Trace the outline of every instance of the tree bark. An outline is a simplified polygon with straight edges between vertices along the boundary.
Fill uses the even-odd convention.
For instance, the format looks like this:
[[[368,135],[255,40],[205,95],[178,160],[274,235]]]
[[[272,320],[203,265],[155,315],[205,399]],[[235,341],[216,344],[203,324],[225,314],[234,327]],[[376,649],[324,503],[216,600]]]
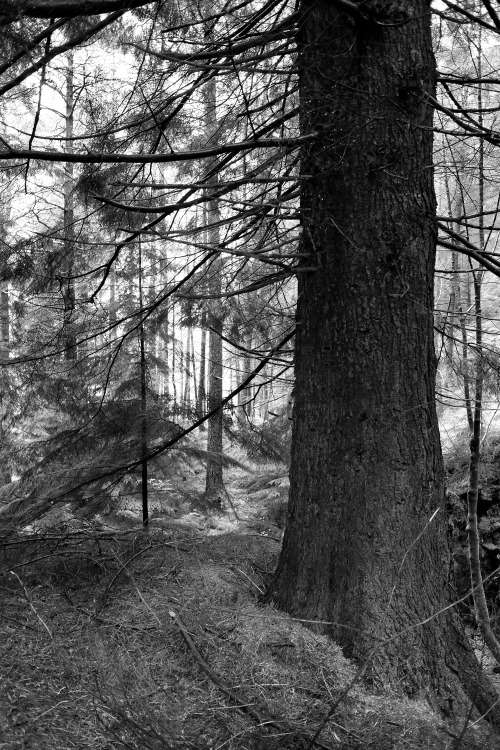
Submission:
[[[5,366],[9,359],[10,341],[10,315],[9,292],[9,285],[7,280],[1,280],[0,285],[0,399],[0,447],[2,454],[0,461],[0,486],[10,483],[12,479],[9,457],[8,433],[9,433],[8,423],[9,411],[8,404],[9,368]],[[3,229],[0,225],[0,232],[3,233]]]
[[[223,325],[222,304],[219,296],[222,291],[222,278],[224,263],[223,257],[219,253],[211,263],[209,286],[214,299],[210,303],[208,313],[209,332],[208,337],[209,350],[208,369],[208,408],[211,412],[221,405],[223,394],[223,347],[222,343]],[[223,466],[222,456],[223,450],[223,413],[221,408],[207,421],[207,457],[205,498],[208,506],[220,508],[224,497]],[[205,215],[207,230],[207,242],[213,250],[217,250],[220,243],[220,232],[218,224],[220,217],[218,201],[214,194],[218,185],[217,159],[210,161],[208,181],[210,186],[207,190],[209,198]],[[213,76],[207,83],[205,89],[205,125],[208,145],[218,144],[217,97],[216,80]],[[212,41],[212,30],[209,26],[205,31],[206,41]]]
[[[200,417],[205,413],[206,405],[206,360],[207,338],[207,317],[206,312],[202,312],[201,329],[200,333],[201,337],[201,345],[198,386],[196,398],[197,399],[196,404],[197,416]],[[200,431],[203,431],[207,428],[203,422],[200,426]]]
[[[64,169],[64,178],[63,193],[64,205],[63,209],[64,225],[64,270],[67,275],[62,288],[63,301],[64,355],[66,360],[73,361],[77,359],[77,341],[74,329],[75,297],[75,290],[73,277],[75,256],[74,201],[74,165],[70,162],[66,162]],[[67,57],[65,101],[65,123],[66,149],[68,153],[73,153],[74,117],[75,98],[74,93],[74,53],[70,50]]]
[[[141,487],[142,509],[142,522],[143,528],[147,530],[149,523],[148,478],[148,434],[147,413],[148,409],[147,396],[147,365],[145,343],[146,345],[146,339],[144,323],[142,319],[139,326],[140,370],[140,384],[141,400],[140,423],[141,459]],[[141,311],[144,309],[143,290],[143,269],[142,246],[140,238],[138,239],[138,279],[139,307]]]
[[[223,435],[222,408],[208,420],[207,443],[206,489],[205,493],[206,499],[209,506],[221,507],[224,496],[223,469],[222,455],[223,451]],[[209,320],[211,325],[209,333],[209,361],[208,384],[208,410],[212,411],[221,405],[223,394],[222,331],[222,320],[211,312]]]
[[[254,399],[254,386],[252,382],[248,387],[238,393],[239,420],[246,422],[253,419]],[[241,380],[244,380],[252,371],[254,364],[254,360],[250,353],[240,356],[240,362]],[[244,339],[243,343],[247,350],[251,353],[254,343],[252,333],[249,333]]]
[[[433,274],[436,239],[435,203],[432,163],[432,112],[425,95],[434,92],[435,64],[432,51],[429,6],[425,0],[364,2],[362,19],[350,17],[325,0],[302,0],[298,39],[302,133],[319,131],[319,138],[302,149],[302,173],[314,176],[301,184],[303,263],[317,272],[299,274],[296,349],[296,376],[289,516],[276,575],[266,596],[294,616],[330,623],[323,627],[343,646],[347,655],[362,661],[371,655],[374,645],[392,638],[372,656],[368,675],[374,682],[389,683],[413,695],[425,695],[448,716],[470,696],[480,708],[491,707],[496,695],[480,676],[478,665],[453,608],[419,625],[449,605],[451,595],[442,461],[434,397],[436,359],[433,344]]]
[[[172,344],[171,365],[171,383],[172,405],[172,411],[175,416],[178,410],[177,405],[177,401],[176,368],[176,348],[177,344],[176,335],[176,309],[173,305],[172,308],[171,335]],[[168,349],[168,342],[167,344],[167,351]]]

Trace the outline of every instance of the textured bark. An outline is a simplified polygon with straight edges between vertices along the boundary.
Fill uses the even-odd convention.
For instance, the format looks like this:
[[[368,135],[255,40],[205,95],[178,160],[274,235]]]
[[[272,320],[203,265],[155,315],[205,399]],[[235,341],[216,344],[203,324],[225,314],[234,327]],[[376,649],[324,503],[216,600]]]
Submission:
[[[9,367],[1,367],[0,374],[0,448],[3,454],[0,460],[0,486],[10,483],[12,478],[8,457],[8,444],[6,439],[8,432],[7,419],[8,421],[8,401]],[[2,280],[0,283],[0,365],[4,365],[9,361],[10,339],[10,316],[9,293],[8,281]]]
[[[453,609],[419,626],[450,603],[449,568],[442,461],[434,398],[435,357],[433,345],[433,274],[436,232],[432,161],[432,113],[424,94],[433,92],[435,66],[431,46],[429,6],[425,0],[364,2],[362,23],[339,11],[326,0],[302,0],[299,53],[302,132],[320,131],[320,137],[302,151],[302,172],[314,176],[303,184],[301,200],[304,264],[319,271],[299,274],[296,350],[296,376],[289,516],[278,569],[266,597],[293,615],[332,623],[325,627],[352,657],[363,661],[380,640],[392,639],[372,657],[369,673],[373,680],[405,688],[410,695],[424,694],[447,714],[466,701],[462,685],[480,707],[489,707],[495,698],[486,682],[477,687],[479,668]]]

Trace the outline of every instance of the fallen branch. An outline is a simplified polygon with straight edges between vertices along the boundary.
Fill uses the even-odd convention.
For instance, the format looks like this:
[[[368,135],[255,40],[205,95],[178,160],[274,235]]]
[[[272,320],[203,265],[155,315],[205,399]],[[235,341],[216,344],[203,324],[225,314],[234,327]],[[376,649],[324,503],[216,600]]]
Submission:
[[[297,731],[292,727],[276,719],[261,716],[252,706],[247,703],[230,688],[211,668],[203,658],[199,652],[192,638],[180,618],[173,610],[169,610],[169,614],[172,619],[179,629],[184,640],[198,664],[211,680],[225,695],[229,697],[236,707],[253,718],[260,726],[272,726],[283,732],[289,734]],[[323,750],[331,750],[329,747],[315,740],[311,740],[311,745],[315,745]]]

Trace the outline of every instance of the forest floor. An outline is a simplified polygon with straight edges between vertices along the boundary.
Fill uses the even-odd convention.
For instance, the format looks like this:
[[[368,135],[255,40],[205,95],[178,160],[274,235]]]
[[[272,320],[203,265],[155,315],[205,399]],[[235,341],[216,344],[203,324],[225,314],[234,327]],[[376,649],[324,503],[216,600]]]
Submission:
[[[179,750],[306,750],[313,747],[358,750],[454,748],[462,727],[450,727],[439,720],[423,701],[402,700],[389,691],[374,692],[353,681],[357,673],[336,644],[259,600],[275,567],[281,543],[281,531],[266,518],[265,509],[283,498],[286,483],[274,466],[252,478],[233,470],[228,486],[232,504],[225,513],[209,516],[193,511],[154,517],[148,532],[138,527],[137,515],[107,516],[99,524],[83,523],[80,528],[53,527],[4,539],[0,572],[0,652],[1,656],[0,750],[166,750],[173,747]],[[498,748],[498,737],[489,737],[487,728],[471,722],[459,747],[468,748]],[[310,743],[332,705],[339,703],[314,745]]]

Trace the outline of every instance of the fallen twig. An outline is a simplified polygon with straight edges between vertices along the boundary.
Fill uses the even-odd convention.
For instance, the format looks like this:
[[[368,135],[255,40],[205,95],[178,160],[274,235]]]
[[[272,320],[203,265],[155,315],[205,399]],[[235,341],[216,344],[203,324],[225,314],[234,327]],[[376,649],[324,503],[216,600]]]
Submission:
[[[33,604],[30,597],[28,592],[22,580],[17,573],[11,570],[11,573],[19,582],[23,590],[26,599],[30,607],[37,618],[41,623],[48,634],[51,640],[53,640],[53,636],[51,631]]]
[[[278,720],[268,717],[264,717],[230,688],[227,685],[210,667],[200,654],[191,636],[188,632],[181,619],[173,610],[169,610],[169,614],[172,619],[179,629],[184,640],[197,662],[213,683],[226,695],[235,703],[236,707],[250,716],[260,725],[272,726],[287,734],[293,733],[297,731],[292,727]],[[312,740],[311,743],[323,750],[331,750],[328,746],[324,745],[318,741]]]

